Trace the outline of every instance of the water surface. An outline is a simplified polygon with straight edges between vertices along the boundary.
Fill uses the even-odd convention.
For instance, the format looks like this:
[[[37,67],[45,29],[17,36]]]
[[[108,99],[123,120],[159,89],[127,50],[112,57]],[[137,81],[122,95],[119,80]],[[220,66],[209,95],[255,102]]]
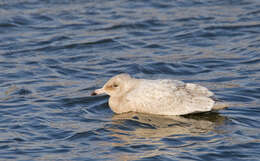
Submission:
[[[170,1],[166,0],[132,1],[128,0],[94,1],[72,0],[61,1],[47,0],[0,0],[0,145],[0,160],[158,160],[259,160],[260,156],[260,100],[260,2],[256,0],[208,0],[202,1],[198,0]],[[92,90],[102,86],[105,81],[114,75],[123,72],[128,73],[135,77],[152,79],[167,78],[182,80],[188,82],[200,83],[215,92],[218,99],[232,103],[231,108],[215,113],[209,113],[193,115],[182,117],[158,116],[132,113],[116,115],[110,110],[107,104],[107,96],[89,97]]]

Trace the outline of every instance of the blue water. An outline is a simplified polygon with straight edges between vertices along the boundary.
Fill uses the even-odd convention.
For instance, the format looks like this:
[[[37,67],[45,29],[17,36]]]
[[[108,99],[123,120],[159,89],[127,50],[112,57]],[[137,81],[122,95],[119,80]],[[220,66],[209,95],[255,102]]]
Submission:
[[[0,160],[85,160],[145,160],[149,161],[158,160],[222,160],[260,160],[260,14],[260,0],[254,0],[148,0],[120,0],[102,1],[66,0],[62,1],[48,0],[0,0]],[[217,98],[231,103],[230,108],[219,112],[175,117],[157,116],[133,113],[116,115],[109,109],[106,96],[91,97],[90,93],[96,88],[101,87],[110,77],[123,72],[128,73],[135,77],[152,79],[167,78],[182,80],[188,82],[200,83],[215,92]]]

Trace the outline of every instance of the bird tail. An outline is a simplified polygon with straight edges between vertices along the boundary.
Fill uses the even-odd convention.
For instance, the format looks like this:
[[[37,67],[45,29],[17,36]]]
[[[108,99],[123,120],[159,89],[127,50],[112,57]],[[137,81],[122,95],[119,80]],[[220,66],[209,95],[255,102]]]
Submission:
[[[216,102],[213,107],[212,110],[221,110],[229,107],[229,104],[221,102]]]

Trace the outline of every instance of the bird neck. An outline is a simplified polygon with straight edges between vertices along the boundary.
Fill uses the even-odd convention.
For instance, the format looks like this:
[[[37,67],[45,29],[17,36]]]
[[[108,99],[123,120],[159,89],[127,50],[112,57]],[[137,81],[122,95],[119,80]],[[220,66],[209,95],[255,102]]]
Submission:
[[[120,113],[124,113],[129,112],[129,109],[125,107],[124,108],[124,104],[120,103],[125,101],[121,101],[123,100],[123,97],[121,96],[117,97],[113,96],[114,97],[110,97],[109,100],[109,105],[112,111],[119,114]]]

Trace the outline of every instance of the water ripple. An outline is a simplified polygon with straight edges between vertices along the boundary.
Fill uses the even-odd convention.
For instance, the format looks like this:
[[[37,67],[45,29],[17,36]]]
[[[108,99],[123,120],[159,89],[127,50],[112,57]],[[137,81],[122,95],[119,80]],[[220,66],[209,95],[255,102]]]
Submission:
[[[128,1],[117,0],[109,1],[84,1],[80,0],[66,1],[13,0],[0,2],[0,31],[1,35],[0,44],[0,150],[0,160],[58,160],[66,158],[68,160],[250,160],[259,160],[259,107],[260,90],[259,85],[259,50],[260,46],[259,31],[260,24],[259,13],[259,2],[255,0],[249,1],[238,0],[234,1],[200,0],[186,1]],[[170,78],[202,84],[215,92],[218,99],[229,102],[231,107],[223,111],[178,117],[166,116],[158,116],[134,113],[116,115],[109,109],[107,96],[89,96],[93,90],[100,87],[112,76],[123,72],[127,72],[136,77],[153,79],[164,78]]]

